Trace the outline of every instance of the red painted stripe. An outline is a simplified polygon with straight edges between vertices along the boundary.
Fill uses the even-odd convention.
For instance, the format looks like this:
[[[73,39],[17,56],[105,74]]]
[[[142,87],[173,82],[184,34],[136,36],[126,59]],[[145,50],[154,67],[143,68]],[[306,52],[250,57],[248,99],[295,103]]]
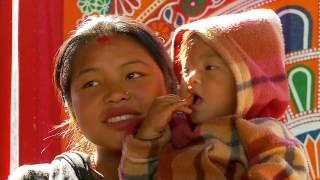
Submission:
[[[6,0],[4,1],[0,1],[0,21],[1,25],[0,32],[0,81],[1,82],[0,95],[1,102],[0,105],[0,129],[1,127],[0,136],[0,142],[1,146],[0,151],[0,179],[6,179],[9,173],[10,169],[10,118],[11,84],[11,50],[12,44],[11,39],[12,33],[11,35],[12,27],[12,0]]]
[[[63,38],[63,0],[48,1],[38,0],[22,0],[19,5],[19,56],[20,82],[19,106],[20,110],[19,131],[19,146],[19,165],[47,162],[51,161],[57,154],[61,152],[61,143],[59,137],[43,140],[51,135],[49,132],[53,126],[59,124],[61,115],[60,108],[54,89],[52,76],[53,70],[53,59],[58,48],[62,42]]]

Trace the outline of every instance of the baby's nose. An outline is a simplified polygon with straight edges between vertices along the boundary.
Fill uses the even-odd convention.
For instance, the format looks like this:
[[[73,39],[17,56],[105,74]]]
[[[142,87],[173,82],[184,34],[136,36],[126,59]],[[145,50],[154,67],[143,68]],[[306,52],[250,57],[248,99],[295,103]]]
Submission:
[[[201,81],[199,73],[195,71],[191,71],[188,77],[187,84],[188,82],[188,86],[193,86],[197,84],[201,84]]]

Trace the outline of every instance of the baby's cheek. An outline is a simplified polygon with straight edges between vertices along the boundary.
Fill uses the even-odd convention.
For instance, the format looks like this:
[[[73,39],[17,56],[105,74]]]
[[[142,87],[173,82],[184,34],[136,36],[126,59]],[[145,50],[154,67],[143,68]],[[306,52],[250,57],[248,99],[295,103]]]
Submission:
[[[189,103],[187,104],[192,104],[193,96],[192,94],[187,91],[182,91],[181,93],[181,97],[187,101]]]

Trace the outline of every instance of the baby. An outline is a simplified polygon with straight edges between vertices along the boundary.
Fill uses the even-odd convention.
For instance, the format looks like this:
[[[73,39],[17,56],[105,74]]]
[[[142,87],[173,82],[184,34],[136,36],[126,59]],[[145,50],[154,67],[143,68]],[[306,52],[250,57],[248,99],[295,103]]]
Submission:
[[[181,112],[179,116],[173,115],[176,111],[181,111],[181,107],[175,109],[170,106],[156,111],[151,108],[149,118],[144,120],[137,133],[127,138],[123,154],[122,164],[120,171],[123,177],[130,179],[141,177],[145,178],[170,179],[307,179],[307,172],[306,161],[302,150],[298,142],[295,138],[279,120],[285,111],[289,100],[288,87],[284,65],[285,57],[281,23],[279,18],[272,10],[260,9],[237,14],[214,17],[197,21],[182,26],[175,31],[173,45],[173,53],[175,70],[177,77],[180,82],[181,95],[185,97],[185,102],[192,97],[187,108],[182,111],[188,115],[187,120]],[[170,121],[172,129],[172,141],[168,144],[169,138],[166,128]]]

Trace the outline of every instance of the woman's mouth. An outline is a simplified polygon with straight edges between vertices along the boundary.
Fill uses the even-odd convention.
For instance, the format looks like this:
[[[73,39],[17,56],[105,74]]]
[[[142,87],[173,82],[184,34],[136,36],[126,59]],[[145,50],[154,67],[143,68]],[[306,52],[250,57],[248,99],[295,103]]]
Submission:
[[[123,115],[115,116],[108,119],[107,120],[108,123],[114,123],[122,121],[125,121],[131,118],[135,117],[135,115],[131,114],[125,114]]]
[[[124,115],[119,115],[108,118],[102,122],[105,124],[109,127],[121,130],[135,129],[140,123],[143,119],[142,116],[141,116],[134,114],[122,114]]]
[[[109,127],[121,130],[124,130],[136,126],[142,121],[143,117],[141,113],[130,108],[120,107],[116,107],[118,108],[109,108],[105,114],[104,115],[102,123]]]

